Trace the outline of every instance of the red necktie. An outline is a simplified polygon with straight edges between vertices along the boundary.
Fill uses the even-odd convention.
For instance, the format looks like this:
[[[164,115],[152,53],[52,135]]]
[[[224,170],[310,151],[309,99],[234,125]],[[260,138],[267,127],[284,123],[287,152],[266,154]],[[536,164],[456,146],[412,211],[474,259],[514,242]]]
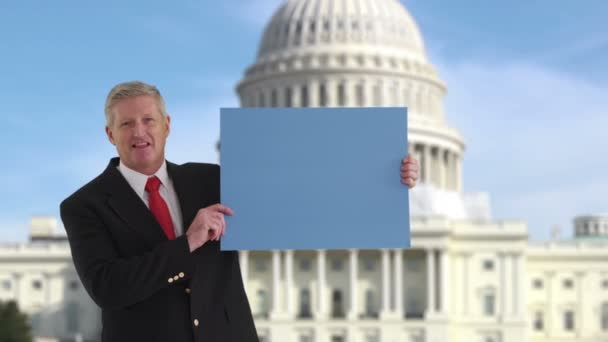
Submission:
[[[174,227],[168,207],[166,203],[159,193],[159,189],[161,184],[160,180],[155,176],[148,178],[145,189],[149,194],[149,208],[153,215],[162,227],[168,239],[171,240],[175,239]]]

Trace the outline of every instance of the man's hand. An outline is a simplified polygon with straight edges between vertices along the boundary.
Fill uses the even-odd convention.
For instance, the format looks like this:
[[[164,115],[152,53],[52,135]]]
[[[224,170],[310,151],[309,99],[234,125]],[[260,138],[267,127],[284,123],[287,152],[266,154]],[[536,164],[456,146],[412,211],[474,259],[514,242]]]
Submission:
[[[401,181],[404,184],[408,184],[409,188],[413,188],[416,184],[418,177],[419,165],[417,160],[408,154],[407,158],[403,159],[401,165],[400,171]]]
[[[219,203],[199,210],[187,231],[186,234],[191,252],[200,247],[208,241],[217,241],[225,234],[226,226],[224,215],[233,215],[233,210]]]

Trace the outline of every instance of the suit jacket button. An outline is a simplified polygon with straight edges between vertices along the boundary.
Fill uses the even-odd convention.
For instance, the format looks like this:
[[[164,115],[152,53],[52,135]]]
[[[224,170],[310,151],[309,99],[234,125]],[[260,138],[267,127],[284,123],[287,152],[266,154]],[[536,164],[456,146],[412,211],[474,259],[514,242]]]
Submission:
[[[199,326],[199,320],[198,319],[194,319],[194,326],[197,327]]]
[[[185,292],[188,294],[192,293],[191,292],[191,289],[189,288],[185,288]]]
[[[169,278],[168,281],[168,283],[171,283],[175,280],[173,278]]]
[[[179,278],[184,278],[185,274],[182,272],[181,272],[178,274]]]
[[[174,280],[178,280],[179,278],[177,275],[173,277]]]

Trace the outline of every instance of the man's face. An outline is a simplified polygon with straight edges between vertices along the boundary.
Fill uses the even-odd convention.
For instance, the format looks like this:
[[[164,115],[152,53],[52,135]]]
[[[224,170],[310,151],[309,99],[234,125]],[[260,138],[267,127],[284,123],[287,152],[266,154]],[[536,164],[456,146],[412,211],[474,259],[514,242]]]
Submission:
[[[163,117],[159,109],[155,98],[151,96],[139,96],[118,101],[113,108],[113,121],[110,126],[105,129],[111,143],[115,145],[121,160],[127,167],[144,174],[150,175],[157,171],[163,163],[165,143],[170,131],[170,116]]]

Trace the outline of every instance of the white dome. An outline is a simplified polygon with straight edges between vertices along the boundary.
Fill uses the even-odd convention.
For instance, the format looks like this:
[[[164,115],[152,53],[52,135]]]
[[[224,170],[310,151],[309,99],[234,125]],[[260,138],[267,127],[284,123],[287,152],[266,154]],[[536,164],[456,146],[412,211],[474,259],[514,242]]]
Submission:
[[[271,20],[267,25],[258,52],[258,61],[272,58],[273,54],[282,53],[289,50],[306,50],[312,48],[317,51],[324,46],[335,48],[337,44],[348,46],[350,50],[357,47],[367,50],[380,48],[384,50],[397,50],[401,53],[392,53],[392,55],[399,55],[426,63],[426,55],[423,39],[415,22],[403,5],[396,0],[289,0],[276,11]]]

